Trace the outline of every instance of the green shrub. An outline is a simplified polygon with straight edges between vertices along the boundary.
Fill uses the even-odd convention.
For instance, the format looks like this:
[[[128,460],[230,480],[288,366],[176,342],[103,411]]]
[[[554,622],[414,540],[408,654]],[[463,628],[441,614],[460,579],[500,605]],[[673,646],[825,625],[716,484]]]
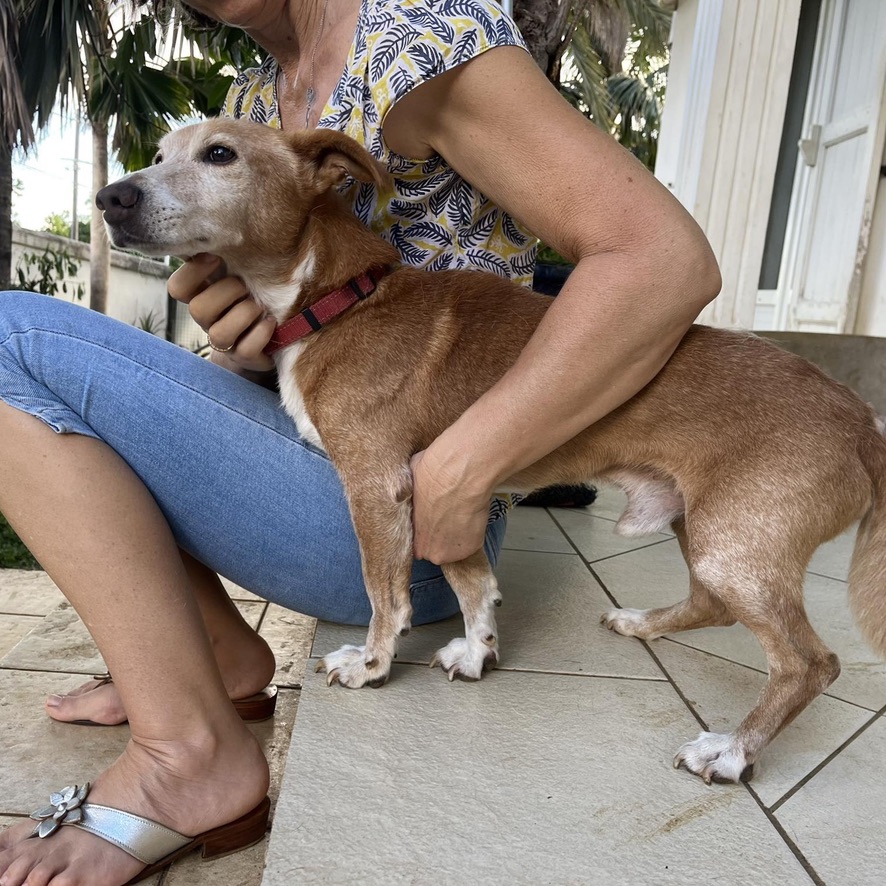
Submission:
[[[0,513],[0,568],[38,570],[42,568],[26,547],[17,536],[4,517]]]

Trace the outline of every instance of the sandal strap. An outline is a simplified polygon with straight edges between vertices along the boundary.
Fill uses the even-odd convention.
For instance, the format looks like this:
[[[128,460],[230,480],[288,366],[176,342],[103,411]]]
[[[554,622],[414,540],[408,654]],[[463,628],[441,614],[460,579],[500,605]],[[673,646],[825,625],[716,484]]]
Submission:
[[[96,804],[82,804],[83,816],[79,822],[63,822],[63,826],[77,827],[95,835],[115,845],[145,864],[151,864],[182,848],[193,841],[193,837],[187,837],[152,820],[109,807]]]
[[[80,828],[111,843],[145,864],[150,865],[194,842],[195,838],[185,836],[152,820],[110,807],[84,802],[92,786],[87,783],[81,787],[76,785],[68,786],[50,796],[50,804],[32,813],[29,817],[39,822],[30,836],[41,839],[49,838],[64,826]]]

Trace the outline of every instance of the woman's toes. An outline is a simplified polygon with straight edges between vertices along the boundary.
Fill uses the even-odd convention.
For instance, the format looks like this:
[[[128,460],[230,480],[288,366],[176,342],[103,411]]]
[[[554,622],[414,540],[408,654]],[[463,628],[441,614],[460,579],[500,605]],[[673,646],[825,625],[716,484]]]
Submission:
[[[56,866],[48,863],[39,863],[33,867],[27,875],[26,886],[47,886],[50,882],[54,882],[55,875],[60,873]],[[55,881],[57,883],[61,881]]]
[[[37,861],[28,854],[24,854],[13,858],[10,862],[0,878],[0,886],[22,886]],[[2,865],[0,865],[0,870],[2,870]]]
[[[48,715],[57,721],[70,722],[86,720],[103,725],[116,725],[126,722],[127,717],[116,687],[111,684],[96,686],[87,684],[68,694],[51,695],[46,701],[45,705]]]
[[[3,853],[19,843],[27,839],[33,831],[36,823],[30,820],[26,820],[20,824],[4,829],[0,834],[0,875],[3,871]],[[8,864],[11,859],[11,857],[4,860]]]

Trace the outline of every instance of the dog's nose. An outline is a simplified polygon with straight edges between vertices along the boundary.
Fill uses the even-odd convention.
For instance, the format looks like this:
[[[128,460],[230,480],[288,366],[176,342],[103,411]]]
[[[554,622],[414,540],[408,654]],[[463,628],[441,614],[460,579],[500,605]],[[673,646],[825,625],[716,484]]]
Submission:
[[[104,187],[96,195],[96,204],[104,213],[105,220],[111,224],[122,222],[132,213],[142,196],[142,192],[140,188],[130,181],[123,180]]]

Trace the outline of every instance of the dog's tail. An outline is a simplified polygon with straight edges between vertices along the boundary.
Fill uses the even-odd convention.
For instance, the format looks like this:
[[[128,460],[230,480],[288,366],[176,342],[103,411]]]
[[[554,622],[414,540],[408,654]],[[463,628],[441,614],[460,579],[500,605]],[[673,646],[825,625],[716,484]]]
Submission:
[[[877,421],[878,435],[871,434],[860,447],[859,455],[871,479],[873,490],[873,503],[861,522],[852,558],[849,580],[850,605],[866,640],[878,655],[886,659],[886,440],[883,436],[883,426]]]

